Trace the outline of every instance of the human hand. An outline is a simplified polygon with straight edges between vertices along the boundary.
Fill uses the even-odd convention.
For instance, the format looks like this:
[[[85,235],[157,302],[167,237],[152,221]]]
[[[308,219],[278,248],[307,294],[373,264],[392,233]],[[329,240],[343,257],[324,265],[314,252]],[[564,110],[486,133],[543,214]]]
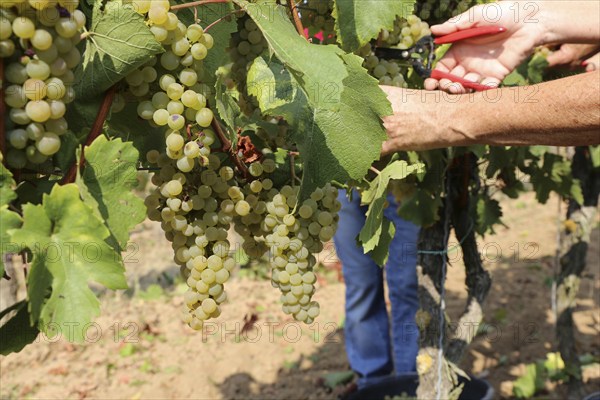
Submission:
[[[587,72],[597,71],[599,69],[600,65],[600,53],[598,53],[584,61],[581,65],[585,67]]]
[[[447,133],[452,131],[445,124],[458,120],[447,113],[449,106],[455,107],[455,101],[446,102],[442,97],[452,96],[445,93],[437,92],[440,96],[434,99],[435,94],[425,92],[421,90],[405,89],[389,86],[379,86],[386,93],[394,111],[394,115],[384,118],[384,123],[388,136],[382,147],[382,155],[388,154],[400,151],[419,150],[424,150],[447,147],[459,144],[450,142],[452,137]]]
[[[549,54],[547,60],[550,66],[566,65],[574,68],[582,66],[586,67],[586,70],[590,71],[598,68],[598,62],[596,59],[600,57],[597,53],[600,49],[600,46],[591,44],[562,44],[559,49]],[[596,54],[595,56],[588,58],[591,54]]]
[[[515,10],[526,9],[528,5],[517,1],[503,1],[496,3],[476,6],[440,25],[431,26],[432,33],[436,36],[441,36],[466,29],[483,26],[498,26],[507,29],[504,33],[466,40],[454,43],[450,49],[434,68],[471,81],[495,87],[514,69],[533,52],[535,47],[543,43],[545,30],[542,24],[534,16],[529,18],[515,18]],[[439,81],[430,78],[425,81],[425,89],[433,90],[439,87],[452,93],[466,93],[467,91],[462,85],[443,79]],[[493,19],[485,17],[489,15],[496,15]]]

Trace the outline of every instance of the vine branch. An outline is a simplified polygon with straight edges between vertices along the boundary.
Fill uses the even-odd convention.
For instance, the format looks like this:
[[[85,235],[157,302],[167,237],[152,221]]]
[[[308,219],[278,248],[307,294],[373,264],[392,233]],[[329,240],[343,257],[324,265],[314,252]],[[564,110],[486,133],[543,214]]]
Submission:
[[[245,10],[241,9],[239,10],[235,10],[216,20],[204,28],[204,32],[208,32],[211,28],[229,17],[233,15],[238,13],[245,12]]]
[[[287,0],[288,5],[292,13],[294,23],[299,34],[308,40],[308,37],[306,33],[302,23],[297,9],[297,5],[294,2],[294,0]]]
[[[250,175],[247,166],[243,163],[241,159],[236,155],[231,141],[227,137],[223,131],[223,130],[216,118],[212,119],[211,126],[217,135],[222,145],[221,150],[227,154],[230,159],[247,180]]]
[[[7,114],[4,100],[4,86],[5,84],[3,80],[4,74],[4,59],[0,57],[0,113],[4,118]],[[6,146],[5,125],[3,121],[0,125],[0,150],[5,160],[6,154]]]
[[[182,4],[174,5],[169,8],[173,11],[176,11],[182,9],[191,8],[207,4],[222,3],[228,3],[231,1],[229,0],[199,0],[201,1],[196,1]]]
[[[101,134],[105,120],[106,120],[116,93],[116,85],[110,88],[106,93],[90,132],[83,147],[79,163],[75,160],[62,180],[62,184],[74,183],[77,173],[77,168],[82,169],[85,162],[84,152],[84,148],[89,145]]]

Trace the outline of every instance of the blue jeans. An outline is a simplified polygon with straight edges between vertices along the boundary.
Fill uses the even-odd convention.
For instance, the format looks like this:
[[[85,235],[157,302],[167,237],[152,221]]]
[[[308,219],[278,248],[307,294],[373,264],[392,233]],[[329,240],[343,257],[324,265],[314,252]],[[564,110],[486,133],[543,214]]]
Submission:
[[[415,371],[416,358],[418,351],[418,330],[414,318],[418,307],[416,265],[416,244],[418,237],[419,227],[400,218],[397,213],[397,204],[393,196],[388,196],[389,207],[384,210],[385,217],[392,221],[397,229],[391,244],[389,258],[386,267],[386,276],[391,304],[391,328],[384,297],[384,287],[383,269],[376,265],[369,256],[364,254],[363,249],[356,244],[356,239],[365,222],[366,207],[360,207],[360,196],[355,192],[351,202],[346,196],[346,192],[341,191],[338,199],[342,204],[338,229],[334,239],[338,256],[342,264],[346,288],[345,344],[350,366],[359,376],[358,386],[362,387],[372,384],[393,373],[400,374]]]

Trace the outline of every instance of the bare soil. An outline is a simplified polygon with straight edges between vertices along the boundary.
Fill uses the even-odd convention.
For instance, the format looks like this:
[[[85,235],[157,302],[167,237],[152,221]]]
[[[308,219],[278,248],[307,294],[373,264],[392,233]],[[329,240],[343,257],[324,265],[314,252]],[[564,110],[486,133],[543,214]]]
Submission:
[[[322,314],[312,326],[295,324],[280,311],[277,293],[267,281],[237,276],[226,285],[230,299],[221,316],[198,334],[179,322],[182,286],[177,280],[178,269],[172,262],[171,249],[156,224],[145,222],[136,231],[126,254],[128,276],[132,289],[126,292],[101,294],[102,315],[88,332],[88,341],[81,345],[42,338],[19,353],[0,358],[0,399],[85,399],[334,399],[343,388],[330,389],[323,383],[327,373],[348,370],[341,329],[343,322],[344,285],[338,278],[337,264],[332,252],[324,254],[325,265],[316,298],[322,304]],[[556,350],[551,299],[551,283],[554,275],[557,223],[557,198],[544,206],[537,204],[531,195],[515,201],[504,201],[505,225],[480,242],[485,264],[493,278],[493,285],[485,306],[485,322],[489,324],[469,349],[461,365],[469,373],[484,377],[495,387],[497,398],[511,398],[513,381],[523,372],[525,364],[545,357],[547,353]],[[574,315],[580,354],[600,355],[600,235],[596,228],[588,256],[588,266],[580,287],[578,303]],[[447,285],[447,303],[450,316],[456,316],[462,311],[466,297],[463,269],[459,254],[452,254]],[[587,392],[600,391],[600,363],[585,367],[584,376]],[[565,392],[561,384],[549,383],[540,398],[562,399]]]

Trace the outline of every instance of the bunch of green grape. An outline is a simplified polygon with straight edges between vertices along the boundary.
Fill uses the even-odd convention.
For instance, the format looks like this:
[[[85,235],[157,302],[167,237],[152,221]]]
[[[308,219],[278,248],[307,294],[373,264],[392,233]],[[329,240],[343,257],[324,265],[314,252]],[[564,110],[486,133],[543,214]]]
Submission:
[[[304,26],[309,29],[309,34],[313,36],[318,33],[322,33],[323,37],[322,44],[335,44],[336,40],[335,29],[335,21],[332,15],[332,12],[334,8],[334,0],[305,0],[303,5],[298,6]]]
[[[416,9],[416,13],[422,20],[426,20],[432,25],[445,22],[449,19],[466,11],[470,8],[477,4],[488,2],[489,1],[475,0],[417,0],[415,5]]]
[[[59,151],[61,144],[60,136],[68,132],[68,125],[64,117],[66,110],[66,104],[74,100],[74,91],[72,87],[75,78],[72,71],[80,63],[81,55],[76,46],[80,40],[80,35],[86,22],[85,16],[77,7],[80,0],[3,0],[0,4],[0,56],[3,60],[5,68],[3,77],[5,90],[4,101],[8,108],[8,115],[3,117],[7,130],[8,147],[6,161],[9,167],[17,169],[26,168],[36,170],[41,168],[40,164],[52,170],[52,157]]]
[[[132,97],[138,102],[137,111],[139,117],[150,122],[153,127],[166,127],[167,155],[178,162],[179,169],[190,171],[198,156],[205,155],[203,151],[183,149],[183,137],[191,126],[209,127],[213,119],[213,112],[207,105],[208,86],[201,83],[203,75],[203,61],[214,44],[214,38],[204,31],[201,25],[195,23],[188,26],[179,20],[176,14],[171,12],[168,0],[133,0],[131,4],[136,11],[145,16],[148,24],[157,41],[161,43],[165,51],[156,59],[130,73],[125,79],[128,90],[122,95]],[[116,111],[120,111],[125,102],[118,98]]]
[[[413,14],[405,18],[399,18],[396,20],[392,31],[383,30],[380,34],[376,44],[383,47],[388,47],[402,49],[407,49],[412,47],[422,38],[431,34],[428,24]],[[409,71],[409,65],[400,63],[393,60],[386,60],[378,58],[373,52],[370,43],[359,50],[357,53],[365,59],[363,66],[367,69],[370,74],[379,80],[380,84],[401,87],[407,87],[406,78]]]
[[[319,304],[311,299],[315,291],[316,276],[314,271],[317,261],[315,255],[323,250],[323,243],[332,239],[337,227],[338,218],[337,214],[341,206],[337,198],[337,189],[328,186],[314,191],[309,198],[299,205],[296,215],[289,212],[296,203],[297,189],[286,185],[267,205],[267,216],[264,221],[265,226],[270,232],[266,237],[266,242],[270,245],[272,261],[272,285],[281,291],[281,300],[284,312],[293,316],[296,320],[310,324],[320,313]]]
[[[271,158],[265,157],[248,165],[248,175],[242,174],[232,166],[229,158],[214,152],[202,157],[203,162],[195,164],[190,171],[184,170],[166,152],[150,151],[147,156],[149,162],[158,166],[161,170],[153,176],[152,181],[157,187],[145,200],[150,220],[160,221],[166,237],[172,244],[176,261],[188,285],[182,319],[194,329],[200,330],[207,319],[217,317],[221,312],[220,306],[227,298],[224,287],[235,264],[227,232],[233,226],[244,240],[243,247],[248,255],[257,259],[267,256],[272,266],[272,283],[282,291],[283,310],[299,321],[311,323],[319,313],[319,305],[311,299],[314,293],[316,258],[314,254],[323,250],[323,243],[332,239],[337,226],[337,213],[341,206],[337,199],[337,190],[329,185],[316,191],[294,211],[297,201],[298,187],[285,185],[278,191],[270,177],[279,165]],[[222,145],[211,130],[205,129],[187,139],[184,147],[218,148]]]
[[[220,158],[213,154],[203,157],[207,160],[203,167],[198,166],[187,172],[182,172],[178,167],[177,162],[167,155],[154,150],[147,154],[148,161],[160,167],[160,172],[153,176],[152,181],[157,187],[145,200],[149,218],[160,222],[166,238],[171,242],[174,253],[174,260],[181,268],[182,275],[186,281],[188,289],[184,296],[185,304],[182,319],[194,329],[201,330],[205,320],[219,316],[221,312],[220,306],[227,298],[224,286],[236,264],[231,254],[231,245],[228,239],[228,230],[235,214],[247,210],[248,204],[232,196],[236,187],[233,168],[221,165]],[[195,141],[189,141],[185,146],[198,145],[201,134]],[[204,130],[204,137],[212,137],[210,130]]]
[[[223,152],[224,145],[211,127],[218,123],[207,104],[201,64],[214,42],[199,24],[185,25],[171,12],[167,1],[132,0],[132,6],[146,18],[152,32],[166,50],[159,57],[134,71],[124,79],[126,89],[122,95],[138,102],[138,116],[163,132],[165,139],[164,151],[153,150],[147,154],[147,161],[158,168],[152,179],[155,189],[145,200],[149,218],[160,223],[174,251],[174,260],[179,266],[188,286],[182,318],[193,329],[200,330],[206,320],[221,315],[221,305],[227,298],[224,286],[236,264],[227,232],[233,227],[243,236],[246,251],[259,259],[275,250],[279,266],[282,260],[299,266],[290,283],[284,284],[275,266],[273,272],[287,301],[284,310],[300,321],[311,322],[319,313],[318,306],[312,299],[316,279],[313,270],[317,259],[311,254],[323,250],[322,241],[331,240],[337,223],[336,214],[340,207],[335,197],[338,192],[330,186],[314,193],[315,198],[299,208],[305,217],[294,215],[296,189],[285,185],[281,190],[286,195],[286,206],[278,204],[283,196],[269,177],[278,167],[268,149],[263,150],[261,159],[250,163],[245,171],[232,158],[239,155]],[[236,55],[241,74],[245,75],[250,62],[268,47],[256,24],[246,17],[236,45],[232,50]],[[283,144],[278,133],[264,143],[275,147]],[[286,232],[283,228],[290,220],[294,221]],[[264,221],[275,221],[275,227]],[[276,240],[277,246],[271,245],[271,240]],[[295,302],[291,297],[300,295]]]
[[[237,18],[238,30],[232,34],[230,40],[229,53],[232,63],[230,77],[231,81],[230,88],[236,88],[239,93],[239,98],[240,107],[245,114],[249,115],[253,114],[258,107],[257,100],[253,97],[248,95],[246,89],[246,78],[248,70],[256,58],[263,54],[268,48],[268,44],[262,33],[254,21],[246,15],[242,15]]]

